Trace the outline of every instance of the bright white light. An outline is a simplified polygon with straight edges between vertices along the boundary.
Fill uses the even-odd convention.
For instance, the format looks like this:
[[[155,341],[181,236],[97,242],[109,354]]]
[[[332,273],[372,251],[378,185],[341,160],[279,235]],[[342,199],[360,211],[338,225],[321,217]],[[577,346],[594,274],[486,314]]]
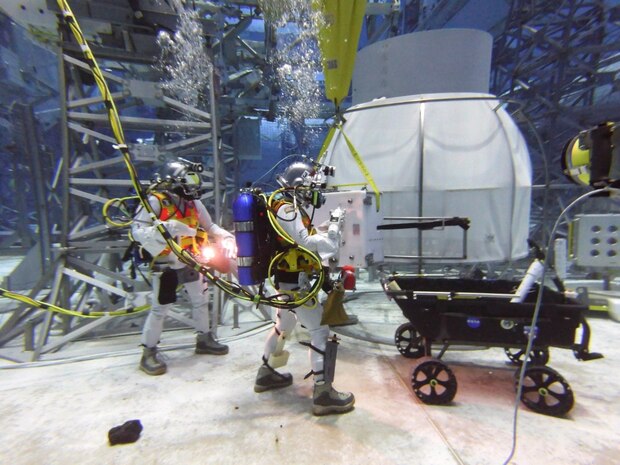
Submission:
[[[215,247],[208,245],[201,248],[201,256],[203,261],[207,263],[211,262],[215,257],[216,255]]]

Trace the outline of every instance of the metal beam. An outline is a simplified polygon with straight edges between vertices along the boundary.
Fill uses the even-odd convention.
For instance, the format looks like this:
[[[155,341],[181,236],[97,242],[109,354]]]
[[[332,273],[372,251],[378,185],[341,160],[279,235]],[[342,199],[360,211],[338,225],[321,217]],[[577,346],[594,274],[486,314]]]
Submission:
[[[620,58],[620,24],[613,19],[611,1],[567,0],[560,2],[533,2],[529,0],[512,0],[504,31],[495,38],[492,68],[492,93],[520,102],[523,114],[528,116],[521,123],[533,157],[535,177],[541,178],[540,173],[548,169],[544,192],[553,191],[552,198],[534,190],[532,198],[532,212],[543,211],[543,217],[532,216],[538,241],[544,243],[561,209],[584,188],[568,187],[559,162],[560,155],[567,140],[579,132],[605,120],[616,121],[620,119],[620,107],[609,102],[620,100],[620,88],[614,85],[618,74],[607,63],[617,63]],[[544,157],[544,166],[540,157]]]
[[[189,131],[202,131],[209,130],[211,126],[209,123],[201,122],[178,120],[159,119],[127,116],[121,116],[120,120],[124,127],[128,129],[132,129],[150,131],[158,129],[172,132],[183,133]],[[80,112],[68,112],[68,118],[75,121],[95,123],[103,125],[109,124],[107,115],[103,114]]]

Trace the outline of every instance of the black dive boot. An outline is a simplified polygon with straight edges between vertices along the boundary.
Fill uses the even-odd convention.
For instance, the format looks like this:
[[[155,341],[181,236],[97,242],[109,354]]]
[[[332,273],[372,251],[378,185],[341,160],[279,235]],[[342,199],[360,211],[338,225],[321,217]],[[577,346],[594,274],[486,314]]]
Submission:
[[[274,389],[290,386],[294,380],[290,373],[280,373],[270,366],[265,358],[263,356],[263,364],[258,371],[255,382],[254,391],[258,393]]]
[[[161,359],[156,347],[148,348],[150,347],[144,347],[143,354],[141,359],[139,368],[144,372],[149,375],[155,376],[164,374],[167,370],[167,365]]]
[[[339,414],[348,412],[353,409],[355,399],[352,393],[346,392],[340,392],[334,389],[331,384],[324,381],[319,381],[314,384],[313,399],[313,414],[318,416],[332,414],[334,413]]]
[[[198,333],[197,338],[195,352],[197,354],[227,355],[229,351],[229,347],[216,341],[211,332],[206,333]]]

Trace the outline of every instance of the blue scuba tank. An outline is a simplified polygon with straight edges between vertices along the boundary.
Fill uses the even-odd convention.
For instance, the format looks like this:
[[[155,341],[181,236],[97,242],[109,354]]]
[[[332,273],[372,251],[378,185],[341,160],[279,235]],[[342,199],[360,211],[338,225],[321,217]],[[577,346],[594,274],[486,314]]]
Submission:
[[[256,200],[254,195],[251,192],[243,191],[235,200],[232,208],[237,251],[238,279],[240,284],[244,286],[254,285],[260,283],[253,269],[256,261],[257,249],[257,242],[255,234],[255,222]]]

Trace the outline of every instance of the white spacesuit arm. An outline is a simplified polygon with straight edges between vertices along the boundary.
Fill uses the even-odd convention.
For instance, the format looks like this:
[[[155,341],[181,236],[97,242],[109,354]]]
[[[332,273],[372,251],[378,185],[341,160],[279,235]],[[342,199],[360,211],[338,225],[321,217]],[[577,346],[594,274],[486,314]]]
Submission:
[[[208,211],[204,205],[199,201],[195,201],[196,209],[198,216],[199,223],[200,227],[206,231],[210,237],[214,237],[220,240],[227,238],[231,238],[234,239],[234,235],[228,231],[216,224],[212,219]]]
[[[155,257],[165,249],[167,245],[163,237],[154,224],[148,212],[141,206],[136,214],[132,223],[131,230],[134,239],[140,243],[151,255]],[[149,197],[149,202],[156,215],[159,215],[161,207],[159,201],[156,197]]]
[[[199,221],[199,225],[206,231],[211,240],[215,239],[221,246],[224,250],[228,258],[236,258],[236,243],[234,234],[221,227],[214,222],[205,206],[201,202],[197,201],[195,203]]]
[[[339,242],[338,237],[330,238],[326,233],[321,232],[311,235],[303,224],[301,212],[297,211],[290,204],[285,204],[278,209],[277,215],[279,223],[295,242],[304,247],[319,254],[324,259],[330,258],[338,252],[339,246]]]

